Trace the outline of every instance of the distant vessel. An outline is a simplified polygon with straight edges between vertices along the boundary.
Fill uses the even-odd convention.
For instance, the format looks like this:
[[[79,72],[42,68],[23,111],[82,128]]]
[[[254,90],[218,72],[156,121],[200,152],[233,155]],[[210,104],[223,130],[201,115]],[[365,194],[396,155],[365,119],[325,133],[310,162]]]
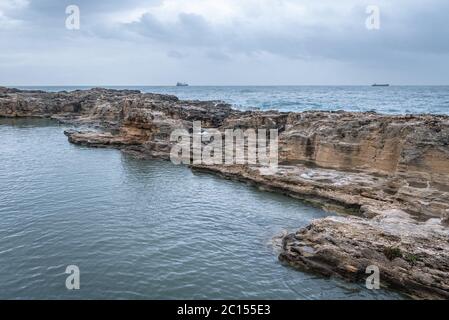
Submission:
[[[371,86],[376,87],[387,87],[391,85],[387,84],[374,84]]]
[[[189,85],[186,83],[178,82],[176,85],[176,86],[180,87],[184,87]]]

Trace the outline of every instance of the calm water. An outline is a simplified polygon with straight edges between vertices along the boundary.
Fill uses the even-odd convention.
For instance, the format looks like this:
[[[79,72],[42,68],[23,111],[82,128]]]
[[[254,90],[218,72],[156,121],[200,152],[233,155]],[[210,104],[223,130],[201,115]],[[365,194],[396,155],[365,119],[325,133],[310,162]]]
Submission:
[[[279,86],[259,87],[249,86],[245,87],[239,86],[231,87],[163,87],[129,86],[127,87],[110,87],[114,88],[125,88],[136,89],[146,92],[153,92],[171,94],[175,95],[182,99],[217,100],[222,100],[232,104],[237,108],[242,109],[259,108],[263,110],[274,109],[285,111],[324,110],[373,111],[391,114],[418,113],[449,114],[449,86],[401,86],[381,87],[359,86]],[[82,89],[89,87],[21,87],[25,88],[37,88],[50,91]]]
[[[169,162],[137,160],[116,150],[86,148],[69,144],[62,132],[65,128],[47,120],[12,120],[0,119],[0,262],[0,298],[183,298],[266,298],[279,299],[400,298],[395,294],[381,291],[373,292],[362,287],[298,272],[279,263],[271,241],[272,237],[285,229],[294,230],[307,224],[311,219],[325,216],[325,212],[283,196],[259,191],[244,184],[225,180],[210,175],[192,173],[188,168],[173,165]],[[65,267],[76,264],[81,270],[81,291],[68,291],[65,287]]]

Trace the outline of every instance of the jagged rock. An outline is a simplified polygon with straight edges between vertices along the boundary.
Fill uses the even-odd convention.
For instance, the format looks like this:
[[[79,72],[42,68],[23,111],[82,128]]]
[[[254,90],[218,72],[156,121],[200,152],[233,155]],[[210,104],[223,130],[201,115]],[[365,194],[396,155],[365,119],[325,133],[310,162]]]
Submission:
[[[370,275],[366,273],[367,267],[374,265],[380,269],[380,286],[398,289],[414,298],[437,299],[449,299],[449,293],[449,236],[448,229],[440,224],[437,219],[432,219],[426,222],[418,222],[402,210],[386,210],[372,219],[367,219],[356,217],[330,217],[314,221],[307,227],[285,237],[283,241],[283,251],[278,258],[299,269],[316,272],[329,276],[337,276],[353,281],[364,281]]]

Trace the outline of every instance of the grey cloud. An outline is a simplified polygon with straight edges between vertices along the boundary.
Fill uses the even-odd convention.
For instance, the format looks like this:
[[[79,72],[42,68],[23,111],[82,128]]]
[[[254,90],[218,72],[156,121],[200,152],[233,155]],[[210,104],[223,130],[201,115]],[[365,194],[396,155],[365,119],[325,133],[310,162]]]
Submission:
[[[169,50],[171,51],[167,52],[167,56],[171,58],[180,59],[182,59],[188,57],[188,54],[183,53],[176,50]]]
[[[299,19],[284,20],[279,16],[276,25],[264,24],[255,24],[262,14],[256,7],[244,11],[244,17],[239,16],[224,23],[217,23],[200,14],[182,12],[172,19],[162,19],[148,11],[135,21],[127,23],[120,22],[112,23],[105,16],[137,8],[151,8],[163,0],[98,1],[78,0],[30,0],[27,7],[3,9],[0,5],[0,31],[1,41],[0,81],[8,83],[11,78],[18,79],[21,73],[27,72],[28,79],[46,79],[44,65],[55,72],[48,75],[48,83],[65,78],[89,82],[89,77],[99,79],[112,79],[123,84],[123,75],[111,69],[115,69],[135,75],[148,70],[154,75],[153,82],[172,82],[196,72],[201,75],[210,74],[209,69],[218,68],[217,76],[227,74],[230,79],[259,82],[262,65],[268,70],[283,69],[279,78],[286,82],[295,83],[297,74],[291,65],[303,70],[316,70],[317,79],[324,83],[338,71],[343,83],[361,81],[371,72],[379,72],[386,77],[404,81],[449,82],[449,25],[446,17],[449,10],[449,2],[445,0],[433,0],[425,1],[412,0],[378,1],[381,5],[381,30],[369,32],[365,27],[365,7],[373,1],[366,0],[354,1],[344,20],[334,8],[323,5],[318,14],[329,19],[333,23],[305,23]],[[70,4],[77,4],[81,11],[81,30],[75,32],[64,29],[65,7]],[[66,72],[66,78],[56,72]],[[175,79],[169,78],[167,68]],[[18,22],[24,23],[19,26],[11,23]],[[351,1],[341,1],[343,6]],[[211,79],[204,76],[205,83]]]
[[[208,51],[205,56],[211,59],[221,61],[223,62],[232,60],[230,56],[230,55],[220,51]]]
[[[165,23],[158,21],[155,17],[148,13],[142,16],[140,20],[123,26],[124,29],[131,30],[147,38],[166,44],[219,49],[249,54],[260,52],[267,52],[292,58],[306,59],[316,57],[343,60],[368,60],[374,58],[385,58],[399,56],[401,52],[407,55],[416,53],[449,54],[449,27],[446,16],[449,11],[449,3],[441,0],[433,0],[424,5],[411,2],[410,6],[398,5],[393,11],[381,10],[381,29],[377,31],[370,31],[365,28],[365,20],[367,16],[363,5],[357,6],[352,13],[350,22],[345,22],[340,26],[309,26],[300,24],[286,26],[281,31],[277,30],[259,32],[249,29],[241,22],[236,22],[232,25],[218,29],[209,23],[201,16],[193,14],[179,14],[177,22]],[[336,13],[330,11],[323,13],[331,16]]]
[[[183,13],[178,16],[178,21],[174,23],[163,23],[156,19],[153,15],[147,13],[142,16],[138,22],[134,22],[127,24],[122,24],[123,29],[132,31],[149,38],[165,43],[177,45],[198,46],[210,46],[217,43],[216,34],[212,32],[212,28],[202,16],[194,14],[187,14]]]

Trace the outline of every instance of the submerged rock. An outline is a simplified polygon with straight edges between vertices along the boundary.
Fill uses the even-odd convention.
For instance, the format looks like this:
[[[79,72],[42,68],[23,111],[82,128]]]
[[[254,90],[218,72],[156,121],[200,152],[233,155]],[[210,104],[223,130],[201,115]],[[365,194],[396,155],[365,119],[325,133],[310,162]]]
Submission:
[[[169,158],[171,147],[170,134],[176,129],[192,130],[192,121],[201,121],[203,128],[218,128],[221,132],[228,128],[279,129],[279,169],[274,175],[264,175],[260,167],[253,165],[192,165],[192,169],[205,171],[254,184],[265,190],[283,193],[322,207],[332,212],[349,213],[353,215],[319,219],[297,232],[283,236],[280,259],[295,267],[329,276],[338,276],[353,281],[364,281],[366,267],[372,265],[379,266],[381,285],[394,288],[417,298],[449,298],[449,235],[449,116],[417,115],[396,116],[368,113],[310,111],[306,112],[244,111],[233,110],[230,105],[217,101],[183,101],[173,96],[144,93],[133,90],[111,90],[99,88],[69,92],[24,91],[0,87],[0,117],[46,117],[76,125],[77,129],[64,132],[72,143],[96,147],[113,147],[143,157]]]

